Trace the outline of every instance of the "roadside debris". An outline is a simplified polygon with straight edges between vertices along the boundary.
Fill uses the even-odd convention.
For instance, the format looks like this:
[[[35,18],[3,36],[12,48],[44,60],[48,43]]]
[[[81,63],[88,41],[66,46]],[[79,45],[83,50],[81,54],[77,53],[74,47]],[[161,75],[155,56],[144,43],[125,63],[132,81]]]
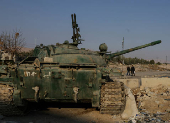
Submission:
[[[136,104],[140,113],[139,113],[134,116],[129,117],[128,122],[134,123],[155,122],[165,122],[169,123],[170,121],[170,100],[167,99],[170,99],[170,88],[166,86],[162,85],[157,85],[159,86],[151,87],[153,88],[146,87],[143,89],[139,88],[132,90],[134,96],[136,101]],[[131,106],[130,104],[129,107]],[[128,100],[127,101],[128,103]]]

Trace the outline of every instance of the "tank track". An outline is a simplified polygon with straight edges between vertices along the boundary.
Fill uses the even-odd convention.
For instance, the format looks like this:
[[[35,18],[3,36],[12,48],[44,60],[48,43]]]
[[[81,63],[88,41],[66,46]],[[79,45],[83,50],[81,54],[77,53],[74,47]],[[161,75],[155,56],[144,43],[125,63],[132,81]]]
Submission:
[[[101,98],[100,102],[101,104],[100,109],[100,113],[103,114],[109,114],[116,115],[120,114],[124,111],[125,107],[126,100],[125,96],[124,87],[124,83],[120,82],[108,82],[104,84],[103,84],[101,88]]]
[[[13,97],[14,89],[13,87],[8,85],[0,84],[0,114],[6,116],[10,116],[23,115],[23,111],[18,106],[14,105],[13,101]]]

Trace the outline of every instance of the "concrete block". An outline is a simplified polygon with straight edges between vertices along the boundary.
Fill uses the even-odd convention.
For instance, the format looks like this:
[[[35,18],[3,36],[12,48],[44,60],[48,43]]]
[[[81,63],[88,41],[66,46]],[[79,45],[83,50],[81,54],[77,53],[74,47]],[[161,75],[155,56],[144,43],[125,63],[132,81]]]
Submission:
[[[128,87],[131,89],[139,88],[140,87],[140,83],[139,79],[117,79],[117,80],[122,82]]]
[[[155,87],[159,85],[164,85],[168,87],[166,88],[170,87],[170,78],[141,78],[141,88],[150,87]]]

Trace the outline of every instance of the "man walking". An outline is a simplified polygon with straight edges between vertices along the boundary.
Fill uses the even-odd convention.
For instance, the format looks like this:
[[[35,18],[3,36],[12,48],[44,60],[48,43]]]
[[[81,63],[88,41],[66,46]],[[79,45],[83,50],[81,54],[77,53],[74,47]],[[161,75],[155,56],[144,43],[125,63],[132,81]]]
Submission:
[[[127,75],[131,76],[130,75],[130,66],[128,66],[127,69]]]
[[[131,75],[133,76],[134,75],[135,77],[135,68],[132,64],[131,71]]]

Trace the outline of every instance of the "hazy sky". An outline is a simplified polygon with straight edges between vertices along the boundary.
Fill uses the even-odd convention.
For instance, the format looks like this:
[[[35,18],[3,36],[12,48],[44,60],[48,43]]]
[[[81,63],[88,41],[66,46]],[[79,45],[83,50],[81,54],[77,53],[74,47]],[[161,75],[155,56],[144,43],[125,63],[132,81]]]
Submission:
[[[26,46],[31,48],[35,47],[35,40],[37,45],[38,44],[42,43],[46,45],[50,44],[63,43],[65,39],[71,41],[72,33],[71,14],[76,13],[77,17],[77,22],[80,28],[80,33],[85,41],[78,47],[81,48],[81,47],[93,50],[98,50],[99,45],[102,43],[106,43],[108,46],[108,51],[115,52],[122,49],[122,42],[123,36],[125,39],[125,49],[131,48],[137,46],[152,42],[158,40],[162,40],[161,44],[136,51],[125,55],[125,57],[135,57],[147,59],[154,59],[163,62],[165,62],[167,56],[169,62],[170,60],[170,4],[170,0],[26,0],[0,0],[0,32],[5,31],[9,32],[15,29],[20,29],[22,32],[26,42]]]

